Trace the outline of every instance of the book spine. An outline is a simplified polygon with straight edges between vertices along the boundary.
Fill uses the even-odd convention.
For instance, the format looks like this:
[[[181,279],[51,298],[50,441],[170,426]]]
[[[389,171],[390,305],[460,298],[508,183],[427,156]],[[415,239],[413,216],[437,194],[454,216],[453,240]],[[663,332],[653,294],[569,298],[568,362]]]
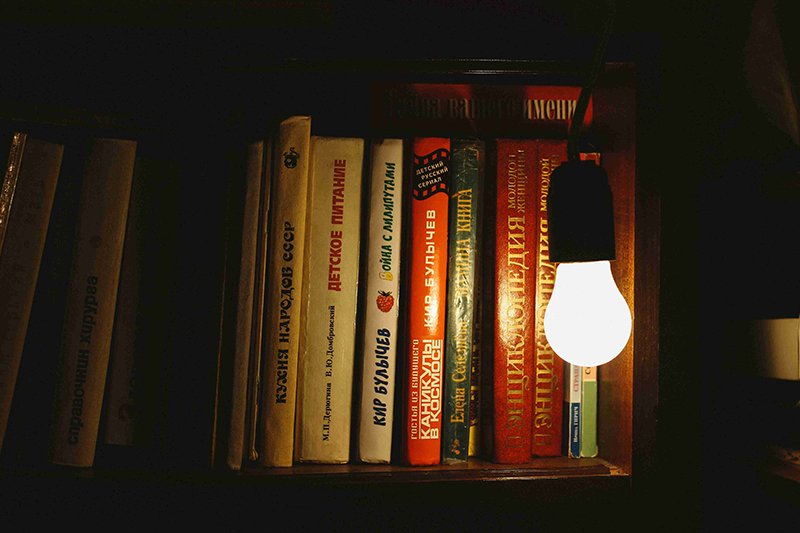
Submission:
[[[8,160],[0,190],[0,252],[2,249],[3,245],[16,188],[18,182],[22,156],[27,138],[27,134],[19,133],[14,133],[12,136]]]
[[[57,464],[88,467],[93,464],[107,372],[118,285],[137,142],[111,139],[95,139],[91,144],[82,182],[79,216],[62,341],[59,374],[50,443],[50,461]]]
[[[481,405],[484,393],[481,386],[482,376],[483,347],[482,343],[483,321],[483,307],[482,298],[483,288],[481,268],[481,253],[478,253],[476,259],[475,308],[475,313],[473,333],[472,354],[470,384],[469,411],[469,444],[468,457],[480,456],[482,452],[482,435],[481,426],[482,422]],[[481,241],[479,227],[479,242]]]
[[[63,146],[32,139],[26,140],[26,135],[17,133],[13,137],[7,175],[12,174],[16,187],[11,211],[11,202],[3,205],[2,216],[5,236],[0,257],[0,450],[2,446],[9,416],[29,320],[52,206],[63,153]],[[25,156],[22,161],[23,148]]]
[[[598,367],[594,366],[582,368],[581,400],[580,457],[595,457],[598,455],[597,439],[597,403],[598,399],[597,378]]]
[[[355,351],[355,332],[360,254],[361,197],[364,145],[364,139],[313,137],[312,145],[305,259],[302,294],[301,332],[299,350],[294,460],[298,462],[345,463],[349,460],[352,394]]]
[[[477,230],[479,223],[479,201],[481,197],[485,154],[484,142],[453,140],[451,144],[451,176],[449,212],[448,277],[446,310],[447,316],[445,355],[443,420],[442,425],[442,463],[466,461],[469,453],[471,380],[475,305]]]
[[[470,387],[469,418],[469,457],[476,457],[484,454],[483,421],[483,406],[486,395],[483,385],[484,381],[483,371],[486,348],[483,339],[485,328],[485,284],[486,270],[483,265],[486,261],[485,255],[492,247],[493,240],[485,238],[493,235],[493,231],[486,233],[483,228],[490,227],[485,208],[490,199],[487,195],[487,190],[483,184],[478,204],[478,210],[480,219],[477,227],[476,266],[474,293],[475,300]],[[485,165],[489,165],[488,161],[484,157]],[[485,167],[483,183],[485,184]]]
[[[361,342],[362,374],[358,436],[358,459],[367,463],[389,463],[391,458],[395,387],[397,369],[396,362],[398,341],[399,301],[402,234],[401,230],[403,199],[403,141],[399,139],[372,140],[369,212],[365,267],[366,273],[363,338]]]
[[[258,460],[258,419],[261,384],[262,354],[266,351],[263,342],[264,309],[266,288],[266,274],[268,262],[268,256],[269,220],[272,178],[275,161],[273,156],[274,146],[274,138],[270,135],[264,142],[264,155],[262,167],[262,177],[258,228],[256,269],[255,284],[253,298],[253,316],[250,365],[248,379],[246,427],[246,449],[248,458],[252,461]]]
[[[534,344],[531,336],[535,315],[535,274],[530,270],[536,267],[537,246],[536,235],[536,185],[538,142],[533,140],[503,140],[497,142],[497,183],[495,267],[494,391],[494,435],[493,458],[496,463],[525,463],[531,460],[532,415],[534,358]]]
[[[568,376],[568,387],[565,388],[564,399],[564,411],[568,414],[564,418],[564,455],[574,458],[580,457],[580,431],[581,409],[581,367],[577,365],[573,365],[569,363],[564,363],[565,371],[565,376]]]
[[[580,159],[583,161],[588,161],[586,160],[594,161],[596,165],[601,165],[601,154],[598,152],[585,152],[580,154]]]
[[[563,363],[550,346],[544,332],[544,315],[554,287],[556,266],[549,262],[549,242],[547,197],[549,190],[551,172],[567,159],[567,141],[557,141],[541,140],[539,148],[537,190],[538,236],[538,252],[536,264],[535,372],[534,387],[532,454],[539,457],[561,455],[562,450],[563,412],[563,395],[564,367]]]
[[[405,462],[412,465],[432,465],[440,462],[443,358],[444,345],[448,218],[450,167],[450,139],[430,138],[414,138],[409,218],[408,275],[407,337],[405,375],[405,424],[403,430],[403,449]]]
[[[293,458],[297,375],[297,363],[301,306],[300,302],[305,244],[305,228],[310,148],[310,117],[291,117],[281,123],[275,157],[279,160],[276,165],[274,196],[270,214],[271,228],[269,248],[274,251],[268,268],[267,283],[266,317],[264,326],[266,351],[262,370],[261,428],[263,436],[259,453],[259,463],[263,466],[290,467]]]
[[[264,148],[264,141],[249,142],[246,149],[246,160],[244,205],[241,234],[242,238],[236,305],[233,378],[227,456],[227,466],[233,470],[240,470],[244,451],[247,401],[248,376],[250,368],[251,343],[256,260],[256,255]]]

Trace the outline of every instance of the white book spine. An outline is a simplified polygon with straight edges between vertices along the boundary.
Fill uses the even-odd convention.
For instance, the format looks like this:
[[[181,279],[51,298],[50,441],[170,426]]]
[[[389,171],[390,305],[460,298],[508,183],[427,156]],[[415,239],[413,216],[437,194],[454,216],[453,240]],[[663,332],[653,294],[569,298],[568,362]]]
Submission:
[[[364,309],[365,321],[361,343],[362,355],[362,376],[358,442],[358,456],[361,461],[369,463],[390,463],[391,456],[396,366],[396,349],[398,341],[398,298],[400,267],[403,159],[403,142],[399,138],[372,141],[371,156],[369,215],[365,268],[366,274]]]
[[[259,453],[259,465],[273,467],[292,467],[297,383],[297,367],[301,308],[298,296],[302,287],[306,210],[307,204],[311,117],[291,117],[280,123],[275,182],[273,201],[270,208],[271,230],[269,248],[273,251],[268,268],[264,331],[266,351],[262,367],[261,428],[262,436]]]
[[[364,146],[364,140],[352,138],[313,137],[307,221],[306,252],[302,305],[294,459],[298,462],[345,463],[350,459],[351,416],[357,309]]]

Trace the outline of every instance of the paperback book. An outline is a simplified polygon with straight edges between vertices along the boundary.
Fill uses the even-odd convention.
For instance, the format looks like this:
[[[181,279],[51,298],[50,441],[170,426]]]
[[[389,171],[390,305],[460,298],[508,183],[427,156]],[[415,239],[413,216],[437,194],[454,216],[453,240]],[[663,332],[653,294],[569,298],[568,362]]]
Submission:
[[[300,292],[302,288],[305,245],[305,231],[310,153],[311,117],[294,116],[280,123],[276,155],[275,185],[270,214],[271,233],[268,246],[273,251],[267,273],[264,334],[267,350],[263,357],[264,363],[262,367],[261,430],[262,437],[259,452],[259,464],[263,466],[288,467],[292,465],[294,449],[294,430],[297,387],[297,368],[301,307]]]
[[[413,162],[411,167],[408,248],[408,280],[407,335],[404,402],[405,406],[405,422],[403,430],[404,461],[411,465],[431,465],[440,463],[445,317],[449,188],[451,161],[450,139],[427,137],[413,139]]]
[[[395,388],[397,373],[396,360],[399,340],[400,278],[402,234],[401,228],[404,197],[403,176],[403,141],[399,139],[382,139],[371,142],[371,163],[366,252],[364,263],[366,275],[363,304],[364,323],[360,349],[362,357],[360,407],[358,431],[358,459],[367,463],[389,463],[391,459]]]
[[[564,455],[572,458],[576,458],[580,457],[581,436],[580,432],[581,426],[581,395],[582,390],[581,367],[565,362],[565,374],[568,380],[567,385],[564,390],[564,411],[565,415],[563,419],[564,423]]]
[[[227,457],[226,462],[229,469],[240,470],[245,451],[247,401],[249,382],[254,303],[259,225],[260,202],[262,195],[263,176],[267,170],[264,166],[265,144],[263,140],[248,143],[246,150],[246,168],[244,178],[244,200],[241,235],[241,247],[235,316],[234,364],[233,370]]]
[[[9,157],[0,194],[0,450],[2,448],[20,365],[52,207],[64,149],[63,145],[33,139],[22,133],[14,133],[11,138]]]
[[[115,311],[118,285],[136,149],[136,141],[110,139],[93,139],[90,144],[81,187],[80,205],[62,341],[58,379],[51,430],[49,460],[55,464],[88,467],[93,464],[103,401]]]
[[[364,147],[363,138],[312,137],[303,285],[300,295],[301,312],[298,369],[294,459],[298,462],[331,463],[346,463],[349,459],[353,376],[355,360],[355,331],[357,306],[361,216],[361,193]]]

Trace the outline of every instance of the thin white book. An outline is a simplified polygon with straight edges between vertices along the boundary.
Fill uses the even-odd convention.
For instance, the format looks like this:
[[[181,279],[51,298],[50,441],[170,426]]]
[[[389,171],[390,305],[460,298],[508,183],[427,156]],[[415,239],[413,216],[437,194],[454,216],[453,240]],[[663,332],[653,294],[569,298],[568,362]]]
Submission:
[[[360,343],[362,358],[362,376],[358,436],[358,459],[367,463],[390,463],[391,457],[396,371],[396,351],[398,340],[398,302],[400,273],[401,221],[403,190],[403,142],[399,139],[372,140],[371,151],[370,192],[368,212],[366,257],[364,263],[366,270],[363,337]]]
[[[242,248],[235,320],[236,325],[234,364],[228,446],[227,465],[232,470],[241,470],[245,444],[248,380],[250,365],[251,345],[253,318],[253,294],[256,283],[256,253],[258,245],[260,199],[264,168],[265,141],[248,142],[246,149],[246,171],[244,181],[245,188],[242,227]]]
[[[582,367],[565,362],[565,380],[568,386],[564,389],[564,401],[565,437],[565,454],[569,457],[576,458],[580,458],[581,440],[581,411],[582,381],[581,379]]]
[[[306,225],[306,253],[304,265],[300,343],[298,361],[298,388],[296,413],[294,458],[296,462],[345,463],[349,460],[351,427],[352,390],[355,359],[355,342],[357,309],[364,146],[364,140],[355,138],[312,137],[312,159],[310,164],[308,206]]]

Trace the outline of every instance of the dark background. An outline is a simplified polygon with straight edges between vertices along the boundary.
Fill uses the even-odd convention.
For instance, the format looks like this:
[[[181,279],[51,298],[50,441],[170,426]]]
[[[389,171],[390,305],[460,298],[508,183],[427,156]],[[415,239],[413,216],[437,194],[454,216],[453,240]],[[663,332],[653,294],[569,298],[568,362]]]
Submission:
[[[654,474],[641,482],[634,476],[634,491],[644,496],[635,502],[643,517],[669,526],[678,516],[714,531],[718,520],[736,518],[741,527],[759,524],[764,515],[790,514],[797,491],[778,494],[759,476],[751,458],[756,446],[781,435],[778,419],[800,396],[794,385],[754,380],[745,373],[725,341],[730,321],[742,318],[797,317],[800,312],[797,245],[800,150],[784,127],[786,98],[764,105],[774,85],[769,66],[783,51],[791,87],[800,74],[800,43],[792,25],[800,13],[792,2],[774,1],[780,47],[762,51],[753,64],[745,61],[756,2],[705,1],[645,2],[617,1],[617,16],[606,56],[607,61],[636,61],[640,70],[637,159],[646,160],[661,186],[661,341],[657,445]],[[252,94],[245,86],[248,69],[277,58],[356,60],[385,59],[529,59],[590,61],[606,9],[604,2],[562,1],[524,2],[502,1],[381,2],[311,1],[86,1],[58,4],[44,0],[31,0],[0,8],[2,73],[0,100],[167,116],[175,103],[211,114],[221,100]],[[269,74],[253,74],[258,83],[269,85]]]

